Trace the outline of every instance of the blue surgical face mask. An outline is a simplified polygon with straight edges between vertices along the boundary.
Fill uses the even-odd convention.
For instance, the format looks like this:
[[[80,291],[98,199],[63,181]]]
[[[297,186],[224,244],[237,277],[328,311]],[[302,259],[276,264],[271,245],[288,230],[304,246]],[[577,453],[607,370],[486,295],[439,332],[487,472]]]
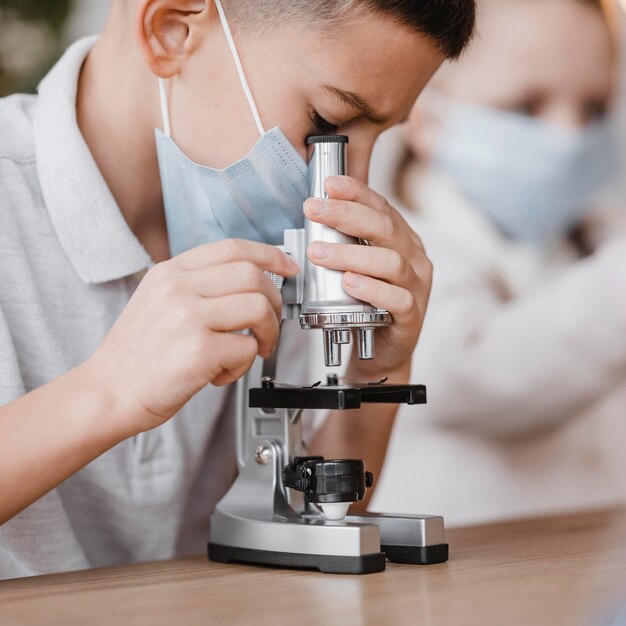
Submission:
[[[610,178],[616,163],[616,154],[606,122],[596,122],[580,130],[568,130],[518,114],[458,102],[445,102],[441,116],[443,127],[434,155],[434,165],[451,177],[461,190],[503,234],[512,239],[536,246],[545,246],[562,236],[586,215],[592,198]]]
[[[161,104],[164,123],[164,133],[156,129],[156,141],[170,248],[170,253],[174,256],[199,245],[228,238],[239,238],[275,244],[283,244],[283,230],[303,227],[304,220],[302,206],[308,195],[307,163],[278,127],[265,133],[255,102],[248,85],[230,29],[219,0],[215,1],[239,76],[260,136],[258,141],[246,157],[224,169],[215,169],[194,163],[178,147],[172,139],[165,82],[160,81]]]

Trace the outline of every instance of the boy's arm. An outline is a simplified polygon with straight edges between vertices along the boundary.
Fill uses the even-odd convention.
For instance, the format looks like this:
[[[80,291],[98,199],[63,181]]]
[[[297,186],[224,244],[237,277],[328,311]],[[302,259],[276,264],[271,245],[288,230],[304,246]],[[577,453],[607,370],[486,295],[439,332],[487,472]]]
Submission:
[[[268,271],[290,276],[299,270],[287,256],[272,246],[253,242],[227,240],[200,247],[154,267],[147,274],[116,323],[94,355],[81,366],[0,408],[0,524],[5,522],[98,456],[126,438],[161,425],[173,416],[191,397],[208,384],[223,385],[231,383],[247,371],[258,354],[265,357],[270,355],[278,339],[281,305],[280,295],[264,273]],[[250,336],[233,332],[251,329]]]
[[[90,364],[88,363],[0,408],[0,524],[4,523],[97,457],[133,433],[128,430],[128,424],[134,423],[132,417],[125,414],[115,395],[106,392],[104,387],[98,383]]]

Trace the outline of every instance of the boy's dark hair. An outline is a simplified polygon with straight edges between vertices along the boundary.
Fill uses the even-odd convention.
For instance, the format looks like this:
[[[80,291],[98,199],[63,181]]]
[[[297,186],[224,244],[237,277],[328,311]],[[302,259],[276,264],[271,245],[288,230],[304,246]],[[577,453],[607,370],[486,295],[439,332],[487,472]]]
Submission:
[[[410,28],[423,35],[435,44],[446,58],[457,58],[471,39],[474,29],[476,14],[475,0],[263,0],[222,0],[228,16],[240,25],[255,28],[262,24],[275,22],[278,15],[282,22],[307,20],[312,24],[327,25],[342,22],[349,27],[349,18],[356,11],[380,13],[389,17],[400,25]]]

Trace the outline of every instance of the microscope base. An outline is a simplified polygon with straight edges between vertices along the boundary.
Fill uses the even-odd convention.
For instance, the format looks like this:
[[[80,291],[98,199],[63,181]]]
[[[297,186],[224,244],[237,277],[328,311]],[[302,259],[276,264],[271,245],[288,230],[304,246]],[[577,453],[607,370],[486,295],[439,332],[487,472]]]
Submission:
[[[449,552],[448,545],[445,541],[444,519],[440,516],[424,515],[402,515],[371,513],[363,513],[359,515],[348,515],[345,521],[358,524],[375,524],[380,529],[381,550],[390,562],[395,563],[425,565],[437,564],[447,561]]]
[[[382,545],[381,548],[388,560],[393,563],[404,564],[431,565],[446,562],[449,557],[449,549],[448,544],[441,544],[430,546],[400,546]]]
[[[448,561],[448,546],[444,538],[444,522],[441,516],[372,514],[348,515],[344,522],[328,522],[320,515],[303,517],[292,512],[286,517],[265,518],[251,507],[249,498],[244,508],[237,511],[222,502],[212,516],[211,541],[208,546],[208,556],[210,560],[223,563],[235,562],[305,569],[314,569],[324,573],[349,574],[365,574],[384,571],[386,560],[395,563],[429,565]]]
[[[209,543],[208,548],[209,557],[211,561],[223,563],[246,563],[259,565],[318,570],[323,573],[359,575],[380,572],[385,569],[385,555],[381,553],[376,553],[354,557],[280,552],[242,548]]]

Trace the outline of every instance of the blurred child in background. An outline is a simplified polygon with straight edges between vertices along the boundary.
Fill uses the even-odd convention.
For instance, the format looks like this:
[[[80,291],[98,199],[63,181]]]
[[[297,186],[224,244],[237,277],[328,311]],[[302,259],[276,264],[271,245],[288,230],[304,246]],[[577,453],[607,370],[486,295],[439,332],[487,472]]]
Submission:
[[[615,171],[616,156],[607,119],[616,85],[616,41],[601,0],[490,0],[483,2],[478,40],[460,64],[444,68],[416,107],[404,131],[404,153],[395,172],[396,193],[409,208],[408,218],[422,237],[435,266],[433,296],[414,363],[413,380],[429,387],[428,407],[405,407],[400,411],[382,479],[372,509],[445,514],[452,525],[626,503],[626,237],[613,236],[621,229],[610,212],[592,211],[594,197]],[[385,148],[374,160],[373,179],[397,162]]]

